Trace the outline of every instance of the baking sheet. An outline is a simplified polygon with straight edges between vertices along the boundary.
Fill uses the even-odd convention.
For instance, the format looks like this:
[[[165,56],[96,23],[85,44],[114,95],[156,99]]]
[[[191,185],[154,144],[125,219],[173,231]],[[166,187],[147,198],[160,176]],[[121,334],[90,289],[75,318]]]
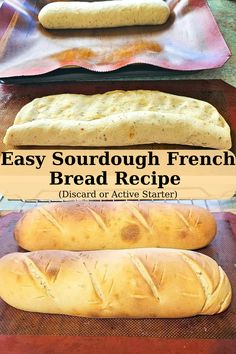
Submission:
[[[53,315],[30,313],[15,309],[0,300],[0,335],[44,335],[93,336],[97,337],[110,336],[147,337],[158,338],[180,338],[225,339],[236,339],[236,234],[232,228],[236,221],[236,215],[229,213],[221,213],[214,213],[217,221],[218,230],[216,239],[207,247],[199,251],[215,259],[223,268],[229,277],[233,290],[233,297],[232,302],[228,310],[219,315],[207,316],[198,316],[190,318],[178,319],[92,319],[61,315]],[[13,231],[15,223],[21,217],[21,213],[13,212],[0,215],[0,256],[11,252],[22,251],[17,246],[13,238]]]
[[[191,97],[207,101],[216,107],[231,127],[232,146],[231,151],[236,153],[236,89],[220,80],[195,80],[191,81],[181,81],[181,86],[178,81],[137,81],[115,82],[104,82],[62,83],[11,85],[0,85],[0,151],[6,149],[2,142],[7,128],[13,124],[17,112],[26,104],[35,98],[53,94],[68,93],[79,93],[88,94],[103,93],[107,91],[119,89],[124,90],[133,90],[137,89],[158,90],[169,93]],[[152,149],[197,149],[197,147],[186,146],[165,144],[152,144],[148,145],[130,146],[129,149],[141,149],[145,148]],[[123,147],[116,147],[117,149]]]
[[[78,30],[46,30],[38,22],[37,17],[41,7],[53,1],[43,0],[28,0],[24,1],[14,0],[4,1],[0,11],[0,77],[4,78],[8,77],[43,74],[64,66],[77,66],[100,72],[111,71],[130,64],[145,63],[168,69],[181,70],[199,70],[220,67],[230,58],[230,51],[223,38],[208,6],[206,0],[167,0],[172,10],[171,16],[166,24],[154,26],[140,26],[104,29]]]

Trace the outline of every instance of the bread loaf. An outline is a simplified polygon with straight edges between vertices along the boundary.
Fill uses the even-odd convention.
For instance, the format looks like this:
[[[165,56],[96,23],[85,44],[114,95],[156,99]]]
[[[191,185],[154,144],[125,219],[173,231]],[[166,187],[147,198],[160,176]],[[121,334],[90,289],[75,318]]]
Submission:
[[[84,2],[78,1],[56,2],[51,3],[43,7],[38,16],[40,22],[45,28],[52,29],[75,29],[113,27],[143,25],[156,25],[165,23],[169,16],[170,10],[167,4],[162,0],[116,0],[112,1],[102,1]]]
[[[41,251],[29,253],[15,253],[7,255],[0,260],[0,297],[11,306],[27,311],[73,315],[87,317],[147,317],[174,318],[198,315],[210,315],[224,311],[229,306],[231,299],[231,288],[227,276],[214,260],[204,255],[189,251],[165,249],[134,249],[130,250],[77,252],[63,251]]]
[[[195,249],[203,247],[210,243],[216,234],[216,223],[211,213],[202,208],[190,205],[144,202],[71,202],[64,203],[51,203],[26,211],[23,216],[16,225],[14,233],[17,243],[23,248],[29,250],[55,249],[76,250],[115,249],[149,247],[157,247]]]
[[[167,94],[158,91],[142,90],[135,90],[131,91],[113,91],[102,94],[91,95],[71,94],[63,94],[44,97],[36,99],[24,106],[18,113],[12,126],[8,129],[4,138],[4,143],[10,146],[25,146],[30,145],[39,146],[123,146],[153,143],[163,143],[189,145],[215,148],[220,149],[230,149],[231,145],[230,128],[224,119],[214,107],[208,103],[195,99]]]

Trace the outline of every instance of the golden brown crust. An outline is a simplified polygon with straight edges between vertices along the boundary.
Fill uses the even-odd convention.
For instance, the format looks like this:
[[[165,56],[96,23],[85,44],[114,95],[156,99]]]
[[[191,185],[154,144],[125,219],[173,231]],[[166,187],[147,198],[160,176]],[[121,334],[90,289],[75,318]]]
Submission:
[[[197,249],[205,246],[211,242],[216,232],[216,223],[211,213],[204,209],[191,205],[184,205],[147,202],[118,202],[114,203],[108,202],[77,202],[72,203],[52,203],[27,211],[17,224],[15,228],[15,237],[18,244],[23,248],[28,250],[53,249],[78,250],[115,249],[149,247],[158,247],[192,249]]]
[[[231,299],[231,289],[229,281],[226,275],[213,259],[204,255],[189,251],[168,249],[132,249],[128,250],[80,252],[60,251],[42,251],[27,253],[16,253],[7,255],[0,260],[0,297],[9,304],[17,308],[28,311],[74,315],[86,317],[158,317],[175,318],[206,314],[210,315],[224,311],[229,306]]]

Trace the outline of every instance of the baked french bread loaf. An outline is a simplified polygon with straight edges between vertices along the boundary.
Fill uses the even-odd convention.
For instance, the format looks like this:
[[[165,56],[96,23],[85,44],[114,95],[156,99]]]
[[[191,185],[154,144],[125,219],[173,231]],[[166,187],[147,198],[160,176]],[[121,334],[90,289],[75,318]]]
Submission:
[[[128,250],[78,252],[62,251],[42,251],[27,253],[14,253],[4,256],[0,261],[0,297],[6,302],[12,306],[22,310],[36,312],[73,315],[85,317],[134,317],[141,318],[145,317],[174,318],[198,315],[210,315],[222,312],[229,306],[231,299],[231,287],[227,276],[214,260],[207,256],[190,251],[167,249],[132,249]]]
[[[127,91],[117,90],[93,95],[73,94],[62,94],[43,97],[35,99],[26,105],[18,112],[13,125],[9,127],[4,138],[4,144],[11,146],[97,146],[124,146],[153,143],[176,144],[208,147],[218,149],[230,149],[232,145],[229,126],[216,108],[206,102],[191,98],[173,95],[158,91],[144,90],[135,90]]]
[[[143,25],[156,25],[165,23],[170,15],[170,10],[167,4],[162,0],[114,0],[112,1],[104,1],[82,2],[81,1],[53,2],[43,7],[38,16],[40,22],[45,28],[52,29],[75,29],[98,28]]]
[[[17,243],[23,248],[30,251],[46,249],[79,250],[114,249],[152,247],[158,247],[188,249],[197,249],[205,246],[211,242],[216,233],[216,223],[212,214],[205,209],[191,205],[144,202],[66,202],[64,203],[50,203],[26,211],[16,225],[14,232]]]

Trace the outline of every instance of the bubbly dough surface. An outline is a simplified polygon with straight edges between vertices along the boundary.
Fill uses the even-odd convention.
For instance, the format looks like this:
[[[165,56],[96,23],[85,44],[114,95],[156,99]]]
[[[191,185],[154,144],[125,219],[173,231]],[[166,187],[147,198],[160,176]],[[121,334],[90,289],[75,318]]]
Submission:
[[[4,141],[7,145],[46,145],[83,146],[121,146],[154,143],[162,143],[191,145],[221,149],[229,149],[231,145],[230,130],[224,119],[214,107],[206,102],[186,97],[172,95],[158,91],[144,90],[123,91],[119,90],[100,94],[91,95],[75,94],[63,94],[44,97],[36,99],[23,107],[17,115],[13,126],[8,129]]]

